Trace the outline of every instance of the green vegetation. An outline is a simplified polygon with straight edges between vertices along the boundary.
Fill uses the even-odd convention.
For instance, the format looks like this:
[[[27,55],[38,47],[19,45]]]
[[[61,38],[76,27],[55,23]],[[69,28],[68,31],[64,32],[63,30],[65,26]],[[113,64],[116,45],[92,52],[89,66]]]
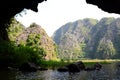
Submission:
[[[54,41],[55,41],[58,46],[58,54],[59,58],[66,60],[68,59],[73,60],[78,60],[82,58],[100,59],[119,59],[120,57],[120,18],[114,19],[116,18],[110,17],[111,18],[104,17],[106,18],[102,18],[100,21],[93,19],[88,18],[81,20],[79,20],[74,22],[68,23],[64,25],[57,30],[56,31],[52,37]]]
[[[30,25],[31,26],[25,29],[25,27],[20,23],[13,18],[12,17],[8,30],[7,28],[8,35],[10,39],[10,41],[9,42],[5,41],[0,42],[0,65],[8,67],[7,66],[17,67],[24,63],[25,62],[32,62],[40,65],[41,61],[46,60],[52,60],[56,59],[56,55],[57,55],[56,51],[56,47],[55,43],[53,43],[52,39],[50,39],[44,30],[38,25],[34,23]]]
[[[71,63],[78,62],[76,61],[67,61],[63,60],[65,61],[61,60],[54,60],[44,61],[45,60],[41,61],[40,65],[43,67],[50,68],[51,69],[55,69],[61,67],[63,67]],[[87,66],[92,66],[93,65],[97,62],[98,62],[103,65],[106,64],[110,64],[114,62],[120,62],[120,60],[114,59],[101,59],[103,60],[97,59],[82,59],[84,60],[79,60],[77,61],[82,61],[85,65],[85,66],[89,67]]]
[[[32,48],[28,46],[18,45],[20,46],[15,45],[15,43],[9,42],[1,42],[0,45],[4,45],[5,46],[0,46],[0,63],[4,66],[11,66],[16,67],[21,65],[22,63],[27,62],[33,62],[37,64],[42,60],[43,55],[38,53],[41,51],[35,50]],[[43,51],[40,52],[43,53]]]
[[[60,67],[62,67],[71,63],[72,62],[63,61],[59,61],[61,60],[57,61],[59,60],[51,60],[47,61],[41,61],[40,66],[48,68],[53,69]]]
[[[7,31],[9,36],[10,41],[15,41],[17,36],[18,36],[24,31],[25,27],[13,18],[11,18],[10,24],[8,28],[7,27]]]
[[[7,66],[12,66],[17,67],[24,63],[25,62],[32,62],[40,65],[44,67],[54,68],[63,66],[69,64],[69,63],[81,60],[87,65],[95,63],[95,60],[91,62],[89,62],[91,59],[119,59],[120,57],[120,19],[110,18],[104,18],[99,21],[94,19],[87,18],[82,20],[79,20],[74,22],[68,23],[64,25],[54,33],[53,37],[53,41],[46,33],[45,30],[35,23],[31,24],[30,27],[26,28],[20,23],[13,18],[12,18],[8,29],[7,30],[10,40],[9,42],[3,41],[0,42],[0,65]],[[105,64],[110,63],[113,61],[108,62],[105,60],[100,62],[100,63]],[[84,60],[86,59],[90,59],[90,60],[86,61]]]
[[[97,55],[96,57],[100,56],[102,60],[103,59],[108,59],[113,58],[116,52],[112,42],[110,41],[112,40],[107,40],[107,41],[103,39],[103,40],[100,41],[97,51],[97,52],[96,56]]]
[[[57,30],[56,31],[53,36],[53,40],[57,43],[55,44],[58,44],[58,55],[60,59],[67,60],[77,60],[81,58],[84,58],[85,56],[85,50],[88,40],[91,39],[91,35],[89,35],[90,32],[93,26],[97,24],[98,22],[97,20],[93,19],[86,18],[86,19],[76,21],[72,23],[68,23],[64,25],[60,28]]]
[[[22,40],[22,43],[26,44],[25,45],[39,49],[43,49],[44,50],[44,54],[43,54],[45,59],[47,60],[56,59],[56,54],[57,56],[56,51],[56,46],[52,39],[48,36],[44,30],[45,29],[43,29],[38,25],[34,23],[30,25],[31,26],[27,28],[19,37],[20,38],[16,38],[18,39],[18,43],[21,43]]]

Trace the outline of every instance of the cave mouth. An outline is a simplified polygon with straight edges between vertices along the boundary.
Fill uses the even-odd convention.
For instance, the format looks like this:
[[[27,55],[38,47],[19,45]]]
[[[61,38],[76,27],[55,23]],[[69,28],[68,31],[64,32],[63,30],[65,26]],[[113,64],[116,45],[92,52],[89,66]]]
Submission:
[[[0,30],[1,30],[0,32],[0,36],[1,36],[0,40],[7,40],[7,41],[9,40],[7,36],[6,30],[8,23],[9,25],[10,19],[11,18],[15,16],[15,15],[19,13],[24,9],[26,8],[27,9],[34,10],[32,11],[38,12],[37,5],[38,7],[38,3],[42,3],[44,1],[48,1],[46,0],[25,0],[27,1],[22,0],[18,0],[16,1],[12,0],[9,2],[6,1],[8,0],[2,0],[0,3],[0,11],[1,9],[0,16],[0,27],[1,25]],[[113,13],[120,14],[120,9],[119,11],[120,7],[120,1],[118,0],[113,1],[97,0],[84,0],[89,4],[97,5],[98,7],[99,8],[106,12],[111,13]],[[5,6],[6,5],[8,6]]]
[[[1,4],[3,4],[1,5],[0,6],[0,11],[1,9],[0,16],[0,41],[10,41],[8,37],[8,35],[6,29],[10,23],[11,22],[11,18],[15,16],[17,14],[21,13],[22,10],[24,13],[24,9],[29,9],[35,12],[38,12],[37,5],[38,7],[38,3],[42,3],[43,1],[47,1],[45,0],[33,0],[35,1],[31,0],[26,1],[26,3],[24,3],[24,0],[17,0],[17,2],[14,2],[13,0],[9,3],[7,3],[7,6],[2,6],[2,5],[6,5],[6,2],[8,1],[4,0],[5,1],[0,3]],[[87,3],[91,4],[96,5],[100,8],[107,12],[112,13],[120,14],[119,8],[120,8],[118,5],[120,2],[120,1],[116,3],[117,5],[113,4],[105,5],[110,2],[104,2],[103,1],[104,5],[99,5],[102,3],[100,2],[99,1],[101,0],[98,0],[98,2],[96,0],[95,1],[95,2],[89,0],[85,0],[87,1]]]
[[[49,6],[51,5],[52,1],[51,1],[51,4],[50,1],[47,1],[45,3],[43,2],[43,4],[41,3],[38,5],[38,12],[34,14],[34,12],[33,12],[34,15],[33,16],[34,18],[33,18],[36,21],[36,19],[37,19],[41,17],[41,19],[39,19],[39,21],[36,22],[42,26],[44,27],[48,27],[48,29],[45,30],[50,31],[50,27],[52,26],[54,30],[54,26],[56,26],[57,28],[60,27],[60,26],[68,22],[74,22],[75,20],[77,20],[77,19],[83,19],[83,17],[87,17],[87,18],[95,18],[96,19],[95,17],[98,17],[100,18],[99,16],[101,16],[101,15],[107,15],[107,14],[111,14],[111,16],[110,17],[112,17],[113,14],[113,16],[116,15],[116,16],[119,16],[117,14],[114,14],[114,13],[108,13],[100,9],[100,8],[97,7],[96,5],[92,5],[92,4],[87,4],[85,0],[81,0],[81,2],[79,1],[79,2],[77,2],[78,0],[76,0],[76,2],[74,3],[74,1],[73,0],[69,1],[69,3],[67,4],[67,6],[64,6],[66,3],[69,0],[63,1],[65,3],[61,4],[62,1],[60,1],[58,0],[58,1],[53,1],[54,3],[56,3],[56,6],[54,6],[54,4],[52,6],[54,6],[54,7]],[[63,19],[64,23],[63,22],[61,22],[61,25],[58,25],[56,23],[58,23],[58,22],[56,22],[56,21],[59,21],[60,22],[60,19],[62,19],[62,16],[65,16],[64,19]],[[25,19],[24,20],[26,20],[28,23],[33,21],[30,21],[32,18],[31,19],[29,18],[29,20]],[[74,14],[74,13],[77,13],[75,15],[68,16],[69,14]],[[52,20],[55,21],[54,23],[54,25],[51,25],[52,24]],[[77,4],[75,6],[77,5],[77,7],[74,8],[74,5],[73,4]],[[45,21],[44,20],[45,20],[44,18],[46,18],[46,22],[47,24],[45,25]],[[42,15],[41,16],[39,16],[39,13],[42,13]],[[74,19],[74,16],[77,16],[77,18],[76,19]],[[23,22],[24,25],[23,19],[21,19],[21,22]],[[88,16],[89,14],[91,14],[91,17]],[[68,19],[66,19],[66,17],[69,17],[69,20]],[[38,14],[38,16],[37,17],[34,17],[35,16]],[[53,17],[51,14],[55,14]],[[79,14],[83,16],[77,16]],[[27,25],[28,26],[28,24],[25,23],[25,26]],[[73,6],[72,6],[73,8],[70,7],[71,5],[73,5]],[[59,2],[59,4],[57,5],[57,2]],[[56,18],[56,20],[53,20],[54,18]],[[52,8],[54,9],[54,11],[51,9]],[[73,20],[70,19],[73,17]],[[70,4],[73,1],[73,3],[72,4]],[[95,8],[95,12],[93,8]],[[32,17],[32,15],[28,17]],[[62,9],[65,8],[66,10]],[[50,8],[47,8],[47,7],[50,7]],[[89,11],[88,8],[90,8]],[[83,13],[83,10],[84,10],[84,13]],[[29,14],[29,11],[28,11],[28,14]],[[51,20],[49,20],[49,17]],[[52,34],[50,34],[50,37]],[[83,10],[80,9],[82,8]],[[31,14],[32,12],[30,12]],[[56,14],[58,15],[56,16]],[[64,15],[62,15],[63,13]],[[23,15],[23,17],[25,16]],[[58,16],[60,16],[59,18]],[[54,13],[51,13],[54,12]],[[48,21],[47,18],[48,18]],[[97,19],[100,20],[100,19]],[[67,20],[67,21],[64,21]],[[48,25],[51,25],[51,26]],[[84,5],[84,4],[86,4]],[[61,5],[63,5],[61,6]],[[86,6],[86,5],[88,5]],[[79,7],[77,8],[77,7]],[[47,10],[49,10],[47,11]],[[60,12],[60,11],[62,11]],[[80,12],[80,11],[82,11]],[[68,13],[68,12],[70,12]],[[85,12],[87,12],[85,13]],[[86,13],[88,13],[86,14]],[[44,19],[42,20],[42,19]],[[50,23],[51,22],[51,24]],[[45,6],[44,5],[45,5]],[[70,6],[69,5],[70,5]],[[61,7],[61,8],[60,7]],[[27,10],[28,10],[28,9]],[[76,10],[75,9],[76,9]],[[93,10],[92,10],[93,9]],[[88,11],[87,10],[88,10]],[[27,11],[26,12],[27,12]],[[56,12],[55,12],[56,11]],[[77,12],[78,11],[78,12]],[[101,12],[100,12],[101,11]],[[91,12],[92,12],[92,13]],[[94,13],[95,13],[95,14]],[[61,15],[60,14],[61,14]],[[66,15],[67,14],[67,15]],[[94,14],[94,15],[93,14]],[[51,15],[51,16],[50,16]],[[61,15],[62,15],[62,16]],[[41,22],[40,22],[41,21]],[[44,21],[44,22],[43,22]],[[47,22],[48,22],[48,23]],[[40,23],[41,23],[41,24]],[[29,24],[30,25],[30,24]],[[55,28],[56,29],[56,28]]]
[[[98,6],[98,8],[99,8],[106,12],[111,13],[120,14],[120,0],[112,0],[108,1],[104,0],[86,0],[87,3],[90,4]]]
[[[7,0],[4,0],[0,1],[0,12],[1,10],[0,15],[0,37],[1,35],[0,40],[5,41],[9,41],[8,35],[6,29],[7,27],[8,29],[8,25],[9,25],[11,21],[9,20],[17,14],[21,12],[22,11],[24,10],[22,9],[26,9],[24,8],[29,9],[30,9],[36,12],[39,10],[37,9],[38,3],[42,3],[43,1],[47,1],[45,0],[25,0],[27,1],[21,0],[15,0],[17,1],[11,0],[9,3]]]

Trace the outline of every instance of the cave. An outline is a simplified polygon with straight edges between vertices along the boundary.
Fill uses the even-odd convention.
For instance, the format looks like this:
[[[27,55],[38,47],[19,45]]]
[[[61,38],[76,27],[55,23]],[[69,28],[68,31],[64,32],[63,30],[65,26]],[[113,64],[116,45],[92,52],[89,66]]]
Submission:
[[[17,13],[21,12],[24,8],[33,10],[33,11],[37,12],[38,11],[37,7],[39,2],[40,3],[44,1],[48,1],[46,0],[10,0],[12,1],[5,0],[1,0],[0,3],[0,11],[1,9],[0,16],[0,37],[1,35],[0,40],[10,41],[9,40],[6,29],[8,26],[10,22],[10,19],[16,15]],[[113,0],[115,1],[111,0],[107,1],[105,0],[87,0],[85,1],[89,4],[92,4],[97,6],[101,9],[109,13],[113,13],[120,14],[120,7],[119,3],[120,5],[120,0]]]
[[[0,3],[0,34],[1,38],[0,36],[0,42],[1,40],[5,41],[9,41],[9,40],[6,29],[8,26],[10,22],[10,19],[16,15],[16,14],[21,12],[22,10],[26,8],[26,9],[30,9],[36,12],[38,12],[37,5],[38,7],[38,3],[40,3],[44,1],[47,1],[45,0],[24,0],[26,1],[22,0],[10,0],[12,1],[5,0],[1,0]]]
[[[87,0],[85,1],[89,4],[92,4],[98,6],[98,8],[103,9],[101,10],[105,11],[109,13],[113,13],[120,14],[120,0]]]

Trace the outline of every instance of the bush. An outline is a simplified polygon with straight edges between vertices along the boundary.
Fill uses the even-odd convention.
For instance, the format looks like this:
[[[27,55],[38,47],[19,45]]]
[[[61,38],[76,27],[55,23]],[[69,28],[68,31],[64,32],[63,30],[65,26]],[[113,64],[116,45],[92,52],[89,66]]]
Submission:
[[[17,44],[16,46],[14,42],[0,42],[0,63],[5,65],[8,66],[12,66],[17,67],[21,65],[22,63],[27,62],[32,62],[38,64],[39,64],[39,62],[43,59],[43,55],[44,51],[42,48],[36,49],[32,47],[21,45],[17,46]]]

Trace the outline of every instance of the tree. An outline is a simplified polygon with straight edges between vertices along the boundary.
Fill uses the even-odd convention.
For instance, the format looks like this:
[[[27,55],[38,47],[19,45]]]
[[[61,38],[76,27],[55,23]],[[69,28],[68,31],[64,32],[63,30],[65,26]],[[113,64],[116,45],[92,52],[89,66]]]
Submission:
[[[100,41],[98,48],[97,49],[96,57],[98,58],[105,59],[113,58],[116,53],[116,51],[111,40],[104,38]]]
[[[20,35],[25,29],[24,25],[23,25],[14,18],[11,18],[10,24],[8,28],[7,29],[8,36],[11,42],[12,41],[16,41],[16,37]]]

